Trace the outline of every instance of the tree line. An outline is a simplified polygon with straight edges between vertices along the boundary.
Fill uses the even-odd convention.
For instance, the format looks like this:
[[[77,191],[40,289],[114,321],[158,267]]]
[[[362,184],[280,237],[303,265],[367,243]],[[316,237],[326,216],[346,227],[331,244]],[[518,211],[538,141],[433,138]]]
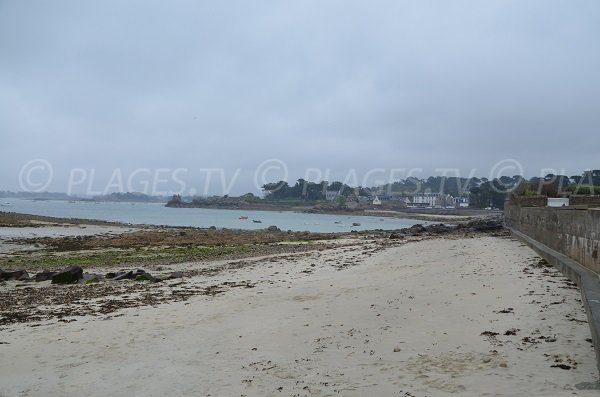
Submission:
[[[281,181],[274,183],[267,183],[261,187],[265,195],[265,199],[272,200],[296,200],[317,201],[326,199],[327,192],[334,192],[339,196],[347,198],[352,195],[367,197],[371,196],[371,189],[360,187],[355,188],[338,181],[330,183],[326,181],[319,182],[319,183],[307,181],[301,178],[297,180],[294,185],[290,185],[285,181]]]
[[[588,170],[579,175],[570,176],[550,174],[543,177],[535,177],[527,179],[520,175],[504,176],[490,180],[476,177],[468,178],[440,176],[433,176],[423,179],[413,177],[376,187],[352,187],[338,181],[334,182],[310,182],[299,178],[293,186],[284,181],[264,184],[262,188],[266,200],[293,200],[316,201],[325,200],[328,192],[334,192],[341,197],[348,198],[349,196],[364,197],[391,195],[410,197],[417,194],[428,193],[450,194],[454,197],[469,197],[470,207],[479,208],[493,207],[503,208],[507,194],[530,195],[543,195],[554,197],[571,194],[600,194],[600,170]]]

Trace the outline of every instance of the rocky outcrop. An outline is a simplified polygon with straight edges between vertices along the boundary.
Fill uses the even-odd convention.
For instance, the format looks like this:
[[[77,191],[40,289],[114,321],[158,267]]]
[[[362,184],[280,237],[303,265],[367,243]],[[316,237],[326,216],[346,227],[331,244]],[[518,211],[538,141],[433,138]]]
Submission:
[[[464,230],[476,232],[488,232],[502,230],[504,227],[504,220],[502,216],[493,217],[476,219],[467,222],[459,224],[456,228],[456,230]]]
[[[29,280],[30,278],[27,271],[23,270],[7,271],[0,269],[0,281]]]
[[[83,279],[83,269],[79,266],[70,266],[60,271],[53,275],[51,280],[53,284],[70,284],[79,282],[79,280]]]
[[[47,271],[49,272],[40,272],[36,274],[35,274],[34,278],[36,282],[39,282],[51,280],[54,275],[56,275],[57,272],[51,271]]]
[[[453,233],[477,232],[486,233],[498,231],[502,230],[504,228],[503,221],[503,217],[500,216],[496,217],[492,217],[475,219],[467,222],[461,223],[457,225],[435,224],[424,226],[420,224],[416,224],[408,228],[401,229],[393,232],[389,235],[389,239],[401,239],[407,236],[438,235]]]

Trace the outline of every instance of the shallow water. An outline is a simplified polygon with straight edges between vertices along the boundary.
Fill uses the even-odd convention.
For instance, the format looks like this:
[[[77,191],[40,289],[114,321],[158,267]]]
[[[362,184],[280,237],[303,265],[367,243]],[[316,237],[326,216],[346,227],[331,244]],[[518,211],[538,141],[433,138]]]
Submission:
[[[160,203],[118,203],[108,202],[100,203],[90,202],[38,201],[18,199],[2,199],[11,204],[0,207],[0,211],[59,217],[93,219],[139,224],[178,226],[230,228],[239,229],[261,229],[273,225],[283,230],[322,232],[347,232],[351,230],[397,229],[411,226],[418,223],[427,225],[427,222],[417,220],[385,217],[336,215],[299,213],[287,211],[252,211],[194,208],[169,208]],[[248,220],[240,220],[240,216],[247,216]],[[360,223],[360,226],[352,226],[353,223]],[[257,219],[262,223],[253,223]]]

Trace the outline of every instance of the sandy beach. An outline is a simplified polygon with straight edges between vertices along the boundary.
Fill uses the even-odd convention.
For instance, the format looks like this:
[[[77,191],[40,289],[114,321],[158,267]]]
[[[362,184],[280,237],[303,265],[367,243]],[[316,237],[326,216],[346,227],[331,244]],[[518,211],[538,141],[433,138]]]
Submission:
[[[188,288],[219,284],[223,287],[219,294],[194,296],[184,301],[127,308],[105,315],[79,316],[5,325],[0,330],[0,396],[28,395],[33,396],[151,396],[174,395],[236,396],[328,396],[399,395],[403,396],[470,395],[537,395],[542,396],[597,395],[598,390],[587,390],[599,379],[589,331],[578,290],[556,271],[543,265],[531,250],[511,238],[485,236],[473,238],[441,238],[383,246],[373,241],[358,241],[321,250],[240,260],[241,264],[222,260],[223,271],[184,279]],[[207,266],[201,262],[176,265],[174,269]],[[181,286],[173,282],[159,287],[174,290]]]

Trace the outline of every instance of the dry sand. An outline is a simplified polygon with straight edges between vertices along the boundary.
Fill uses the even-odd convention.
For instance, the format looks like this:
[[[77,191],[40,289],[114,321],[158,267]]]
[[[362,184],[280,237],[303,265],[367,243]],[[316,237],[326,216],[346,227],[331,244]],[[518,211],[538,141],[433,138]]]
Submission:
[[[509,238],[481,237],[457,239],[432,239],[379,250],[370,243],[321,251],[258,259],[239,269],[191,279],[200,286],[226,281],[249,281],[256,284],[254,288],[234,288],[215,296],[196,296],[189,300],[150,307],[125,309],[106,317],[86,316],[69,323],[52,321],[10,325],[0,329],[0,396],[162,396],[166,395],[255,396],[393,396],[483,395],[598,396],[598,391],[576,389],[598,380],[595,358],[578,290],[552,269],[534,266],[539,260],[530,249]],[[569,370],[550,366],[569,365]],[[503,335],[513,328],[515,335]]]

